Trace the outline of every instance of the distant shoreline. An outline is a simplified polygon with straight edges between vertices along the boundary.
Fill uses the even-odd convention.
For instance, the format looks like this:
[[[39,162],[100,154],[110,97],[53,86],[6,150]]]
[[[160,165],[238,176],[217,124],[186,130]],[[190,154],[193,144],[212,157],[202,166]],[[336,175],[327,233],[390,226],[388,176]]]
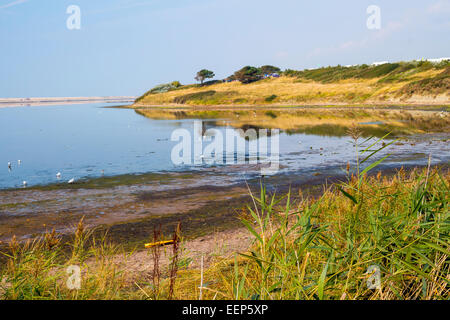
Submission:
[[[39,106],[52,105],[65,105],[72,104],[95,103],[119,103],[134,102],[136,97],[130,96],[109,96],[107,97],[51,97],[29,98],[0,98],[0,108],[7,107]]]
[[[324,108],[328,109],[332,108],[345,109],[349,108],[374,109],[401,109],[439,111],[450,109],[450,103],[405,103],[385,102],[363,103],[355,104],[343,102],[337,102],[331,101],[327,103],[288,103],[266,104],[225,104],[209,105],[177,104],[173,103],[161,104],[153,104],[135,103],[127,107],[134,109],[141,110],[151,109],[170,110],[219,110],[223,111],[238,110],[245,110],[249,109],[254,110],[261,109],[291,109],[296,108],[303,109],[307,108],[309,109]]]

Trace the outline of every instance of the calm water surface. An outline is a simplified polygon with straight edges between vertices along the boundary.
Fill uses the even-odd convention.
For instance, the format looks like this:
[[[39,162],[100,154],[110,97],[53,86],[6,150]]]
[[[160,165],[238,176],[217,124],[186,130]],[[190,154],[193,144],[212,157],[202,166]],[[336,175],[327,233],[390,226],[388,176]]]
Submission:
[[[0,109],[0,189],[21,187],[24,180],[30,186],[59,182],[66,182],[72,178],[78,179],[125,174],[194,170],[204,170],[208,165],[204,163],[196,166],[175,166],[171,160],[171,150],[177,143],[170,140],[172,132],[176,129],[184,128],[193,133],[195,120],[151,120],[140,115],[130,109],[104,108],[108,104],[88,104],[78,105],[6,108]],[[354,158],[354,150],[350,137],[335,137],[299,134],[289,135],[281,132],[279,137],[281,174],[296,171],[312,172],[322,171],[328,168],[339,169]],[[409,137],[405,143],[395,145],[389,150],[394,156],[385,164],[425,164],[429,153],[433,156],[433,163],[448,163],[450,158],[450,149],[447,135]],[[255,166],[239,166],[239,170],[230,170],[231,166],[220,166],[221,170],[229,170],[230,174],[240,176]],[[217,127],[214,121],[204,121],[205,127],[223,131],[225,127]],[[59,171],[63,175],[60,180],[55,176]],[[8,161],[13,165],[10,171],[8,168]],[[207,162],[207,155],[202,161]]]

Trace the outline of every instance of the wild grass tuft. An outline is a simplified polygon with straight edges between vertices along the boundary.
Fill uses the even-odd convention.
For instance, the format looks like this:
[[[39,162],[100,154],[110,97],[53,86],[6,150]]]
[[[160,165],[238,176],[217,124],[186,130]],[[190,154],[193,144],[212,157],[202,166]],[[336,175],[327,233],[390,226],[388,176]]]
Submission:
[[[368,177],[368,172],[376,167],[383,158],[367,166],[367,161],[387,145],[375,148],[383,140],[359,142],[360,134],[356,128],[351,133],[354,138],[359,163],[353,170],[348,166],[348,181],[326,188],[319,199],[304,199],[294,207],[290,201],[291,193],[283,197],[269,196],[262,183],[260,196],[253,196],[254,206],[248,209],[250,216],[242,221],[254,237],[254,244],[250,251],[234,262],[234,272],[224,269],[222,273],[227,285],[219,284],[218,288],[228,287],[227,298],[243,299],[448,299],[450,291],[450,218],[448,198],[449,185],[448,173],[445,177],[437,169],[413,170],[408,176],[403,169],[390,179],[379,175]],[[381,285],[375,289],[367,284],[373,280],[371,270],[380,269]],[[284,199],[284,210],[280,210],[278,205]]]

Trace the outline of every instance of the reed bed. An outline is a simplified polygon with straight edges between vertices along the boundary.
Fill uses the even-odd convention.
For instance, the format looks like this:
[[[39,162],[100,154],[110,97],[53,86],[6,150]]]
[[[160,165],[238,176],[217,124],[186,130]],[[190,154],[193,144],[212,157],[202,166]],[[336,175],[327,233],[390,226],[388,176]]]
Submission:
[[[233,262],[225,261],[209,276],[217,282],[211,289],[224,293],[223,297],[231,299],[403,299],[448,299],[450,291],[449,255],[450,233],[450,220],[448,200],[448,179],[436,170],[427,171],[419,170],[407,174],[402,170],[390,179],[377,176],[360,180],[353,176],[345,186],[335,186],[327,188],[318,200],[304,199],[293,209],[288,196],[284,212],[275,209],[280,199],[266,196],[265,189],[255,201],[255,208],[249,209],[249,217],[243,221],[256,240],[250,251],[242,254]],[[375,289],[370,285],[376,280],[371,271],[380,270],[379,284]]]
[[[306,197],[299,191],[300,201],[294,204],[292,192],[281,197],[268,194],[262,182],[260,195],[252,194],[253,204],[241,218],[243,223],[254,237],[254,243],[248,252],[237,255],[234,260],[223,260],[201,274],[202,278],[209,285],[202,289],[203,299],[252,299],[383,300],[425,300],[440,299],[447,300],[450,296],[450,247],[449,174],[448,169],[431,168],[415,169],[408,172],[401,168],[394,176],[368,175],[385,158],[366,164],[376,153],[389,146],[376,147],[383,139],[373,142],[369,139],[359,144],[361,134],[357,129],[350,132],[354,139],[357,164],[355,168],[346,167],[348,180],[324,188],[322,196],[317,199]],[[194,298],[193,292],[200,282],[191,271],[190,278],[191,286],[180,286],[181,298]],[[279,207],[283,201],[283,210]]]

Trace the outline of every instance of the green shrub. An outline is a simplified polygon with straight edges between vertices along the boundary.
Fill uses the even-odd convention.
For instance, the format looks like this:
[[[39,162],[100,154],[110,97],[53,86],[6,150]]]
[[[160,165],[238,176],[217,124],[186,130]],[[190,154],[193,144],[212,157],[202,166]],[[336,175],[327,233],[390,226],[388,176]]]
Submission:
[[[273,95],[266,97],[265,100],[267,102],[271,102],[277,98],[277,95],[274,95],[273,93]]]
[[[188,94],[180,96],[174,98],[173,102],[179,104],[185,104],[189,102],[200,100],[214,96],[217,92],[213,90],[208,90],[210,91],[205,91],[193,93]]]
[[[233,103],[237,104],[241,104],[248,103],[248,100],[244,98],[236,98],[238,99],[234,99],[233,102]]]
[[[274,112],[269,110],[270,111],[266,111],[265,114],[266,115],[272,118],[273,119],[277,118],[277,116]]]
[[[182,87],[182,84],[178,81],[173,81],[173,82],[165,84],[161,84],[154,87],[141,96],[136,99],[135,102],[136,103],[140,102],[142,100],[147,96],[151,94],[155,94],[168,92]]]
[[[419,94],[423,93],[436,95],[441,93],[450,92],[450,67],[447,67],[444,71],[434,77],[412,82],[406,85],[401,89],[399,90],[398,94],[400,95],[404,94],[405,95],[410,96],[414,94]]]
[[[362,72],[358,75],[356,76],[359,78],[363,78],[367,79],[380,77],[386,75],[401,66],[397,63],[390,64],[392,63],[387,63],[380,65],[371,67]]]
[[[300,71],[295,70],[291,69],[287,69],[282,73],[284,76],[293,77],[298,77],[300,76],[302,72]]]

